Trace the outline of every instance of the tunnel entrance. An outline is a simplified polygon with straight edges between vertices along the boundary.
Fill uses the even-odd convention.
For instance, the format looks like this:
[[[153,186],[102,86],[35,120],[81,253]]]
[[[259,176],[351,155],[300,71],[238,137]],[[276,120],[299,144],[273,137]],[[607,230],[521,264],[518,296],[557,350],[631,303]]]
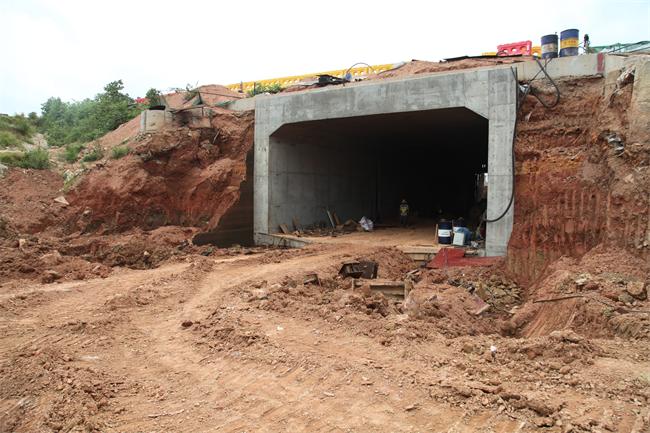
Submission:
[[[394,224],[398,221],[400,200],[406,199],[410,205],[411,222],[463,217],[471,228],[476,227],[487,204],[484,186],[484,174],[488,172],[488,120],[465,107],[440,109],[327,119],[284,124],[269,137],[269,232],[278,232],[280,224],[291,226],[295,218],[304,226],[328,223],[327,209],[336,212],[340,220],[352,219],[357,221],[364,215],[381,224]]]
[[[517,100],[517,83],[510,68],[495,67],[372,81],[255,98],[254,240],[258,244],[276,243],[276,239],[269,234],[277,232],[279,223],[290,225],[295,215],[304,224],[325,219],[323,206],[333,206],[341,217],[363,215],[389,218],[402,194],[411,199],[414,213],[430,214],[442,198],[450,213],[467,213],[469,193],[464,192],[478,166],[489,174],[489,188],[487,202],[486,256],[502,256],[506,254],[514,218],[512,146],[515,131]],[[437,197],[427,198],[433,192]]]

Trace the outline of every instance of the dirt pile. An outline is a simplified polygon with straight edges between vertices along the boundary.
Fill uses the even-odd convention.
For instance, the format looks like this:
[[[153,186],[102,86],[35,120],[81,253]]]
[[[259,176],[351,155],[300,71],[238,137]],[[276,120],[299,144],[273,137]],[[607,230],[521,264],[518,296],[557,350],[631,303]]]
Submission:
[[[224,86],[213,84],[200,86],[191,92],[183,91],[171,93],[165,95],[165,101],[170,108],[175,109],[185,108],[197,105],[200,103],[211,106],[216,106],[225,102],[240,99],[247,96],[236,92],[235,92]]]
[[[509,323],[508,332],[529,336],[547,335],[555,330],[572,329],[583,335],[593,337],[608,337],[617,336],[646,339],[650,337],[650,303],[648,299],[650,265],[645,261],[623,250],[602,246],[593,249],[580,259],[564,258],[553,263],[542,278],[528,290],[528,301]]]
[[[355,280],[337,275],[341,264],[334,264],[319,272],[318,282],[295,276],[285,276],[279,283],[270,284],[266,281],[255,281],[248,287],[233,289],[235,296],[255,309],[283,314],[291,314],[295,317],[319,317],[334,326],[352,329],[361,334],[381,338],[384,345],[389,345],[398,340],[427,340],[443,334],[448,337],[498,332],[501,319],[497,310],[481,315],[474,314],[483,303],[463,287],[458,287],[447,284],[431,284],[429,278],[422,278],[410,292],[407,298],[401,300],[387,297],[376,291],[371,290],[369,284],[376,280]],[[383,248],[375,252],[354,258],[360,260],[375,260],[379,265],[379,282],[388,279],[402,281],[406,278],[413,278],[415,266],[412,260],[395,248]],[[218,311],[219,319],[212,323],[213,314],[201,328],[207,339],[209,333],[220,327],[227,309]],[[232,338],[244,337],[234,333]]]
[[[463,289],[467,292],[476,296],[498,311],[507,312],[522,302],[524,294],[524,288],[520,287],[517,283],[507,276],[503,269],[502,263],[494,266],[485,268],[467,267],[456,267],[443,270],[429,270],[423,273],[422,280],[418,285],[431,284],[445,284]]]
[[[53,200],[62,194],[63,178],[58,174],[48,170],[37,170],[13,168],[8,170],[4,176],[0,177],[0,245],[3,239],[15,237],[18,233],[27,234],[37,233],[58,222],[65,205]]]
[[[102,233],[120,232],[135,227],[149,230],[166,225],[193,226],[205,230],[215,227],[224,213],[239,198],[239,185],[246,177],[245,156],[252,146],[252,115],[248,113],[237,113],[216,108],[209,128],[194,128],[182,127],[140,137],[132,146],[132,155],[97,166],[84,177],[69,195],[72,210],[68,213],[69,231]]]
[[[27,348],[12,359],[10,363],[0,366],[0,385],[3,401],[3,415],[0,419],[0,431],[18,431],[39,430],[44,427],[51,431],[104,431],[109,418],[108,407],[110,399],[124,388],[125,378],[111,377],[92,367],[81,367],[72,362],[74,358],[58,348]],[[29,412],[30,417],[24,416]]]
[[[70,241],[60,249],[65,255],[77,256],[109,266],[124,266],[134,269],[146,269],[155,267],[163,261],[173,257],[179,257],[189,253],[200,253],[206,248],[197,248],[192,246],[189,241],[196,229],[171,226],[148,231],[133,229],[126,233],[116,235],[71,237]]]
[[[516,63],[531,60],[531,56],[524,56],[520,57],[510,57],[474,59],[465,59],[453,61],[445,61],[435,62],[416,60],[412,60],[397,68],[369,76],[368,80],[392,78],[429,73],[444,72],[455,70],[459,70],[497,65],[502,65]]]
[[[0,282],[24,279],[35,279],[45,283],[68,280],[82,280],[94,277],[106,277],[110,272],[110,268],[103,264],[91,261],[86,258],[74,255],[62,254],[58,247],[65,252],[64,245],[44,239],[34,238],[28,238],[15,241],[14,245],[0,247]]]
[[[448,344],[458,355],[457,367],[465,373],[463,379],[443,380],[440,385],[448,391],[441,392],[438,398],[460,405],[491,407],[499,413],[504,413],[514,418],[522,416],[536,428],[570,426],[570,431],[593,431],[596,426],[612,431],[622,421],[614,417],[611,411],[605,414],[581,410],[580,404],[596,395],[618,396],[635,401],[644,401],[647,397],[643,378],[636,378],[624,381],[613,381],[608,375],[592,376],[595,365],[614,355],[612,348],[594,343],[570,330],[556,331],[547,336],[525,339],[507,339],[492,336],[482,341],[468,337],[457,338]],[[575,399],[554,390],[569,389],[580,397]]]

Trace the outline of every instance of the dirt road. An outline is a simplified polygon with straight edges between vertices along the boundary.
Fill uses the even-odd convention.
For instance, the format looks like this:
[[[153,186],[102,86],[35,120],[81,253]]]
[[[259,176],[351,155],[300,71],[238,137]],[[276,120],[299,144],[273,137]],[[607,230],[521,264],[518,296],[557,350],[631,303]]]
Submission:
[[[535,431],[543,426],[550,431],[644,431],[648,424],[647,399],[650,374],[647,346],[632,341],[586,340],[572,333],[526,340],[510,339],[494,334],[450,338],[437,332],[436,322],[410,319],[406,314],[390,313],[385,315],[357,306],[347,290],[334,284],[337,267],[342,261],[376,252],[376,248],[357,244],[314,245],[302,250],[279,250],[222,258],[194,256],[147,271],[117,270],[109,278],[49,285],[30,284],[0,298],[1,395],[0,431],[241,432],[348,432],[487,431],[504,432]],[[323,278],[323,287],[301,285],[303,275],[314,270]],[[494,362],[488,354],[490,345],[498,347],[498,357]],[[381,274],[395,272],[379,258]]]

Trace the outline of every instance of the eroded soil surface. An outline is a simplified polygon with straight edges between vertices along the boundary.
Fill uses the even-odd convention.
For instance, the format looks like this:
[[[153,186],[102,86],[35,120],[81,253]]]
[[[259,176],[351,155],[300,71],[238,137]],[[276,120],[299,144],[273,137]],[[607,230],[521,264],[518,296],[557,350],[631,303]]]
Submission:
[[[0,431],[197,431],[340,432],[465,431],[647,431],[650,367],[647,338],[589,338],[569,330],[557,330],[538,337],[504,337],[511,314],[499,311],[520,304],[518,288],[498,269],[421,270],[407,302],[395,302],[362,288],[352,289],[350,280],[336,277],[341,262],[368,257],[379,262],[379,278],[399,279],[416,267],[397,249],[342,243],[313,245],[301,250],[257,250],[218,256],[188,255],[145,271],[115,267],[108,277],[48,284],[6,285],[0,300]],[[477,306],[466,288],[473,281],[507,291],[512,300],[478,317],[473,314]],[[314,271],[319,274],[321,284],[303,284],[304,276]]]

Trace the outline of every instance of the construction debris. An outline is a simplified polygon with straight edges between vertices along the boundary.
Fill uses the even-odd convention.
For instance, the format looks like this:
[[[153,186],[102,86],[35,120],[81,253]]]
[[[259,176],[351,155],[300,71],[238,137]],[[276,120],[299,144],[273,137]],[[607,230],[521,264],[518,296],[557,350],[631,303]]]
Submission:
[[[59,196],[54,199],[55,202],[65,205],[63,206],[68,206],[69,204],[69,203],[65,198],[64,196]]]
[[[397,281],[385,280],[375,280],[365,283],[357,281],[354,285],[356,287],[362,287],[362,285],[366,283],[371,293],[380,294],[388,298],[393,298],[399,300],[404,300],[412,288],[412,285],[404,281]]]
[[[574,79],[559,83],[564,98],[549,112],[535,98],[524,99],[515,147],[517,192],[512,233],[506,258],[469,257],[478,250],[445,247],[433,258],[415,248],[414,230],[389,229],[319,240],[300,250],[271,247],[198,247],[189,241],[196,232],[213,230],[241,200],[248,175],[244,160],[252,148],[253,116],[217,109],[207,128],[185,126],[131,139],[132,156],[89,168],[66,193],[70,205],[51,199],[65,189],[61,175],[50,170],[8,169],[0,182],[0,316],[2,321],[0,377],[1,431],[103,431],[111,429],[197,431],[209,423],[225,430],[306,431],[334,427],[347,431],[364,430],[366,418],[390,421],[371,425],[377,431],[430,431],[434,415],[437,430],[472,430],[489,419],[493,431],[545,428],[549,431],[647,431],[650,417],[647,370],[650,317],[647,221],[648,143],[637,124],[647,115],[634,106],[636,86],[628,74],[614,97],[605,101],[604,78]],[[278,230],[299,236],[337,236],[366,229],[352,219],[342,223],[332,210],[322,224],[293,219]],[[370,79],[514,61],[469,59],[441,64],[413,62]],[[121,144],[128,126],[101,141]],[[430,266],[419,269],[417,261],[429,260]],[[399,233],[389,243],[385,233]],[[358,405],[360,396],[374,403]],[[634,73],[642,84],[641,68]]]
[[[339,275],[346,277],[370,279],[377,278],[378,266],[377,262],[369,261],[350,261],[352,262],[347,262],[342,265],[339,271]]]
[[[315,273],[309,273],[311,274],[307,274],[303,280],[303,284],[307,285],[308,284],[313,284],[320,285],[320,281],[318,275]]]

